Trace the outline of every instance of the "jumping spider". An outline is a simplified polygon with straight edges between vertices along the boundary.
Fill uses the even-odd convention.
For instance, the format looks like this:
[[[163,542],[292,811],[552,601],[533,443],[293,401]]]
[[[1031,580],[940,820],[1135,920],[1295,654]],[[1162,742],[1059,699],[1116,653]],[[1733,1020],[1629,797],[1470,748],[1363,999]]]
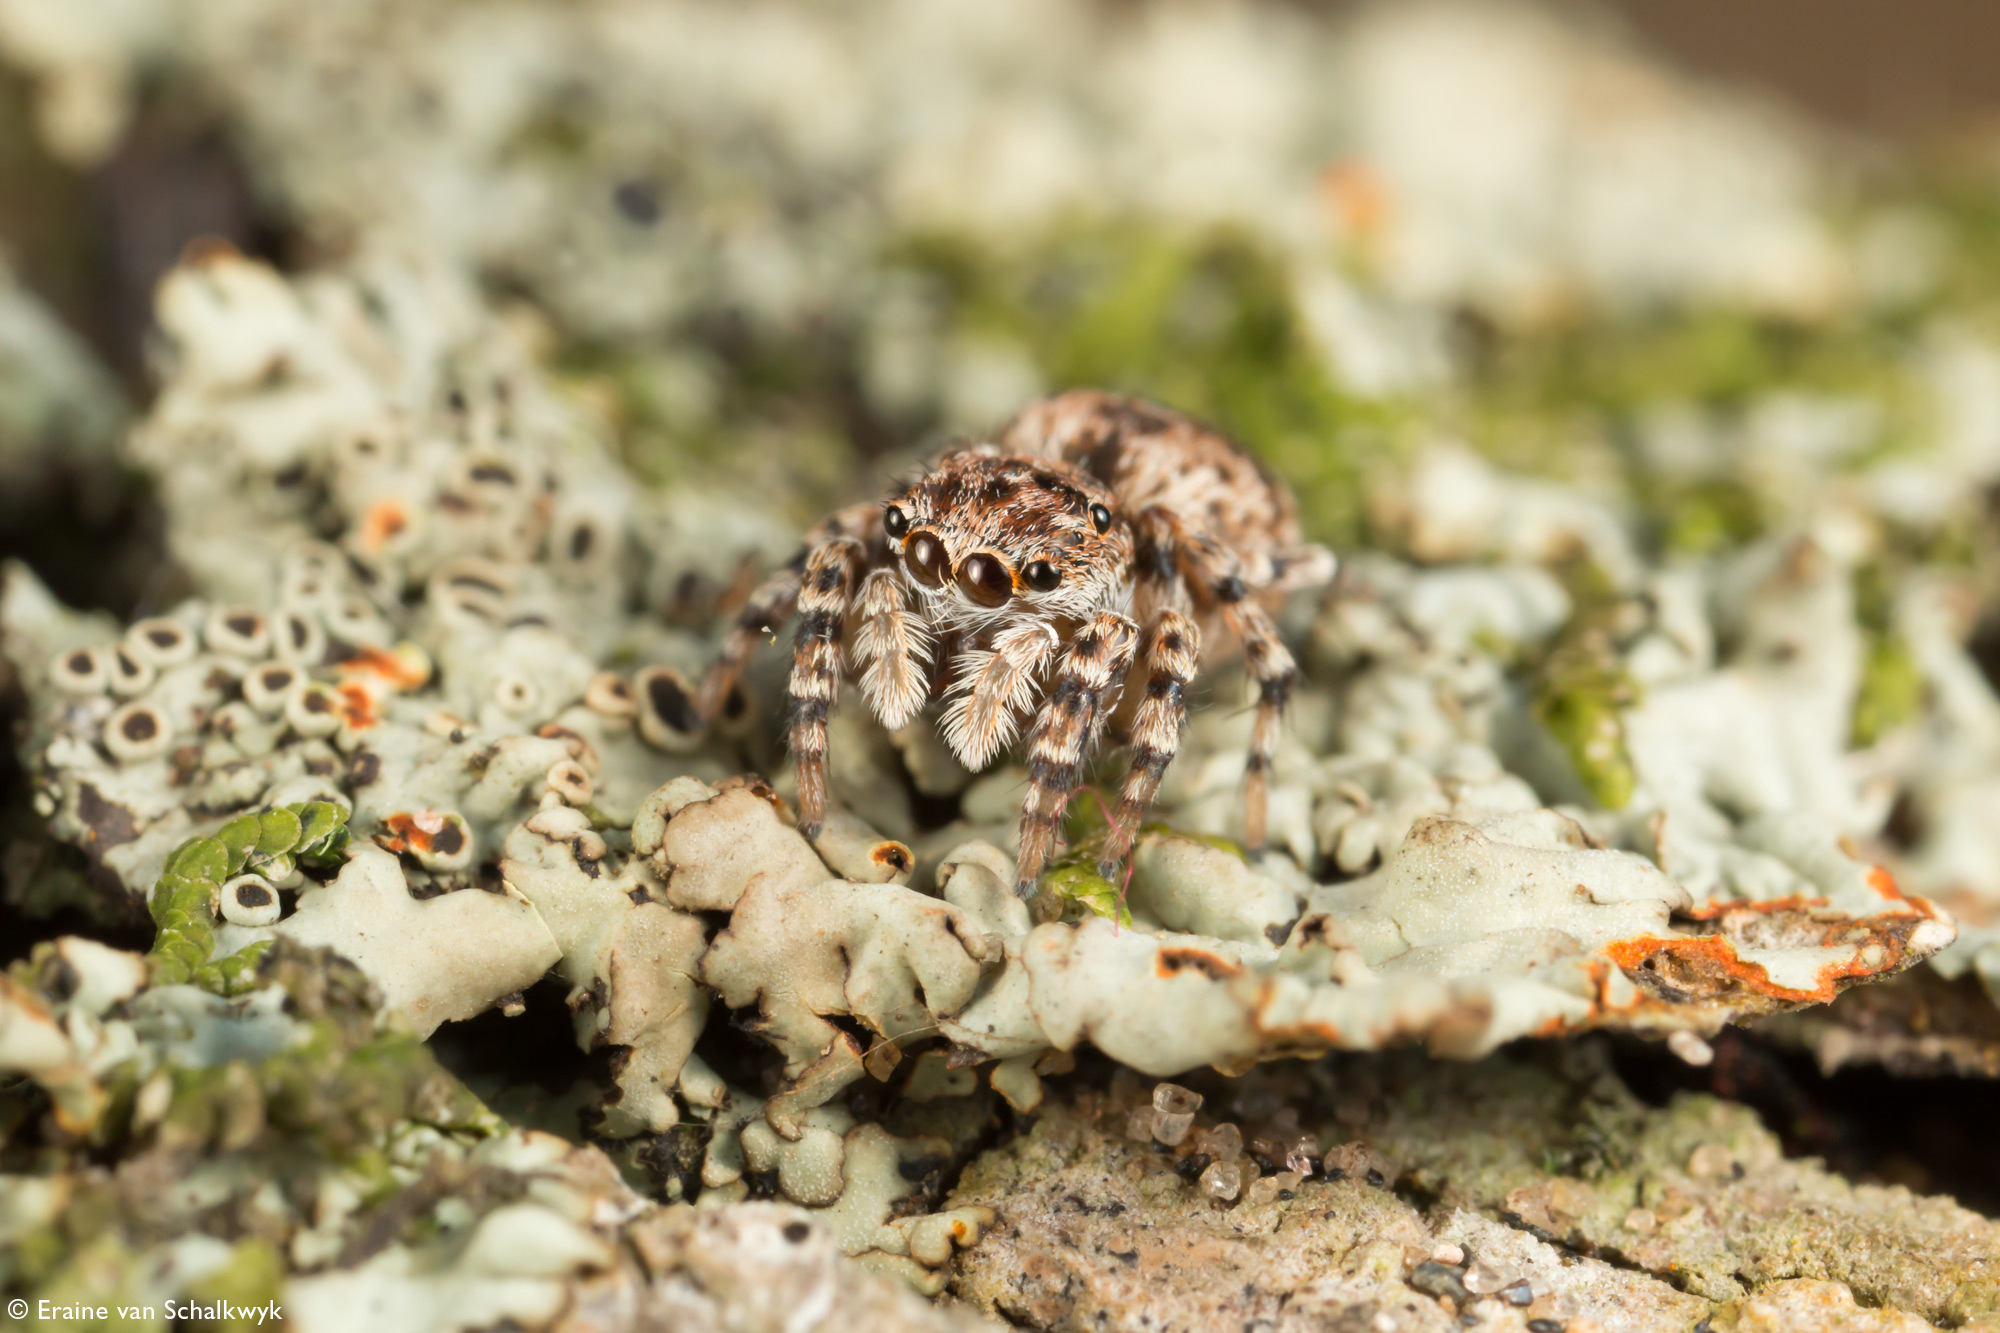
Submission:
[[[1002,430],[997,443],[957,449],[891,499],[841,509],[812,529],[798,558],[760,587],[732,630],[695,699],[701,721],[713,719],[761,638],[795,612],[799,619],[788,692],[790,745],[796,760],[800,828],[816,838],[825,813],[827,716],[836,699],[848,633],[863,695],[881,724],[894,730],[940,698],[942,737],[967,767],[979,770],[1008,745],[1040,695],[1027,741],[1030,781],[1022,812],[1016,893],[1030,897],[1050,856],[1061,812],[1080,781],[1082,765],[1132,679],[1138,704],[1118,721],[1134,752],[1098,868],[1108,878],[1123,859],[1179,743],[1205,623],[1218,618],[1241,643],[1259,695],[1247,767],[1246,840],[1253,852],[1264,844],[1268,774],[1295,665],[1257,595],[1326,583],[1335,565],[1326,548],[1301,544],[1292,497],[1236,444],[1193,419],[1160,407],[1095,391],[1073,391],[1029,405]]]

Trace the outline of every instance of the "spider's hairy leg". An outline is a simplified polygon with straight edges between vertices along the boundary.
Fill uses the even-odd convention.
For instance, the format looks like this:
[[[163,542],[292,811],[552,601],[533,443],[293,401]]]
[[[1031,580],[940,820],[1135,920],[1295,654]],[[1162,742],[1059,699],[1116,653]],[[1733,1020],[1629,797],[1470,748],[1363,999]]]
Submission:
[[[816,550],[827,543],[844,539],[867,542],[880,527],[880,507],[867,503],[848,506],[829,515],[808,532],[803,546],[786,567],[770,575],[755,591],[727,635],[716,660],[705,675],[695,697],[695,713],[704,727],[712,723],[764,637],[773,633],[791,618],[798,601],[804,569]]]
[[[1244,646],[1246,669],[1258,686],[1259,694],[1246,770],[1245,803],[1245,846],[1253,855],[1262,851],[1267,837],[1269,772],[1280,736],[1283,711],[1298,670],[1289,650],[1284,646],[1268,613],[1252,599],[1238,558],[1213,537],[1164,508],[1149,509],[1145,518],[1173,541],[1176,564],[1186,580],[1203,590],[1219,608],[1225,625]]]
[[[1143,511],[1135,520],[1134,579],[1134,613],[1141,622],[1150,625],[1167,611],[1187,613],[1191,607],[1188,588],[1176,561],[1180,524],[1170,512],[1156,506]]]
[[[989,648],[970,650],[958,659],[958,678],[953,687],[954,699],[942,718],[942,732],[948,746],[970,770],[979,771],[1013,739],[1019,715],[1032,704],[1034,685],[1058,648],[1059,638],[1052,625],[1030,621],[1001,634]]]
[[[865,577],[858,596],[859,618],[854,641],[855,666],[861,669],[860,685],[873,714],[892,731],[906,724],[924,705],[929,689],[928,667],[932,648],[927,624],[908,606],[908,590],[897,569],[878,569]]]
[[[1269,771],[1277,748],[1285,705],[1298,672],[1291,654],[1279,638],[1270,616],[1255,602],[1243,599],[1222,604],[1222,613],[1225,623],[1244,645],[1247,672],[1258,683],[1259,694],[1246,770],[1245,817],[1245,846],[1254,854],[1262,851],[1267,837]]]
[[[789,739],[797,770],[799,828],[809,838],[816,838],[823,824],[826,802],[827,716],[838,696],[842,633],[852,602],[855,579],[865,560],[865,548],[857,539],[839,538],[814,548],[808,557],[801,579],[793,666],[788,687]]]
[[[695,697],[695,714],[704,727],[712,723],[731,690],[735,687],[764,636],[773,632],[791,617],[799,595],[802,560],[769,576],[755,591],[724,640],[717,657],[704,676]]]
[[[1147,630],[1139,651],[1147,670],[1146,693],[1133,719],[1132,738],[1133,756],[1106,844],[1098,862],[1098,874],[1109,880],[1130,849],[1140,823],[1158,791],[1163,774],[1177,753],[1187,713],[1186,690],[1196,671],[1200,649],[1200,631],[1193,621],[1175,611],[1163,613]]]
[[[1021,898],[1031,897],[1052,849],[1059,819],[1079,780],[1083,761],[1110,711],[1133,660],[1138,627],[1129,618],[1114,612],[1099,613],[1075,635],[1034,725],[1029,742],[1030,784],[1023,806],[1016,892]]]

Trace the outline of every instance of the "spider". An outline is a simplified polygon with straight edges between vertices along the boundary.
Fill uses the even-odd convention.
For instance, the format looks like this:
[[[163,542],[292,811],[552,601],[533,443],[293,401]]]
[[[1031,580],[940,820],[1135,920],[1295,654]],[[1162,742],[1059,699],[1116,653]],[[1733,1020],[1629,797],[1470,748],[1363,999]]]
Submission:
[[[827,716],[838,695],[845,642],[866,703],[883,725],[895,730],[937,701],[946,744],[975,772],[1005,749],[1032,710],[1026,748],[1030,779],[1021,817],[1016,893],[1032,897],[1087,756],[1110,723],[1133,750],[1097,869],[1108,879],[1125,856],[1180,742],[1203,626],[1218,619],[1241,643],[1258,695],[1246,779],[1245,844],[1255,854],[1265,840],[1268,775],[1295,666],[1258,595],[1327,583],[1336,563],[1328,549],[1301,544],[1292,496],[1239,446],[1191,417],[1138,400],[1080,389],[1032,403],[1003,428],[996,442],[948,451],[899,494],[837,511],[812,529],[800,554],[753,593],[696,695],[700,721],[712,720],[762,638],[795,612],[798,620],[788,695],[789,741],[796,762],[799,828],[816,839],[826,808]],[[1129,677],[1137,701],[1113,725]]]

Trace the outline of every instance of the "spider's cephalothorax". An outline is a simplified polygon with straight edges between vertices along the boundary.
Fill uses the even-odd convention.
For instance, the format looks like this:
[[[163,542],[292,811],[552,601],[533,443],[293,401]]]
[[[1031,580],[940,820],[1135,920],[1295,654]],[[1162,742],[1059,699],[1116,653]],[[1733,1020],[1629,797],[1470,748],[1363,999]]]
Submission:
[[[936,700],[945,741],[970,768],[980,769],[1009,744],[1032,713],[1016,891],[1031,894],[1053,848],[1056,826],[1089,754],[1131,679],[1139,698],[1123,719],[1133,755],[1099,868],[1108,877],[1123,857],[1178,745],[1205,622],[1217,619],[1241,642],[1260,696],[1247,767],[1246,836],[1253,851],[1263,844],[1268,770],[1289,685],[1297,673],[1258,594],[1326,582],[1334,561],[1324,548],[1300,545],[1291,497],[1237,446],[1207,427],[1166,409],[1102,393],[1077,391],[1032,404],[1002,431],[997,443],[950,452],[888,502],[842,509],[815,527],[798,559],[758,589],[702,687],[696,709],[710,719],[735,682],[760,637],[795,611],[799,621],[788,696],[801,828],[816,837],[825,811],[826,723],[848,651],[871,710],[885,725],[898,728]]]

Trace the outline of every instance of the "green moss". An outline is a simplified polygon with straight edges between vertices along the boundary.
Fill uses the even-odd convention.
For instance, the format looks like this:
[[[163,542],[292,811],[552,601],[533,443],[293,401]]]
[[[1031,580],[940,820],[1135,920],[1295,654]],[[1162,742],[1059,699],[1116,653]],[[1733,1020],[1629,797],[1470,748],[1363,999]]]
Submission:
[[[933,235],[908,238],[894,250],[893,260],[923,276],[942,297],[951,329],[1009,340],[1027,351],[1046,382],[1055,388],[1088,385],[1154,398],[1213,421],[1271,464],[1297,490],[1302,521],[1311,535],[1344,544],[1360,539],[1363,470],[1388,451],[1387,432],[1407,414],[1404,408],[1366,402],[1340,391],[1293,305],[1291,278],[1281,259],[1256,241],[1228,229],[1192,234],[1115,223],[1061,228],[1023,241],[1007,254],[981,249],[957,238]]]
[[[222,994],[238,994],[252,987],[261,945],[233,957],[210,962],[221,883],[239,874],[258,873],[277,880],[288,876],[298,861],[321,867],[337,864],[349,838],[343,810],[330,802],[310,802],[236,817],[212,834],[188,840],[168,855],[163,874],[148,903],[158,931],[148,960],[153,984],[195,984]]]
[[[189,1294],[196,1303],[208,1305],[225,1303],[229,1306],[255,1309],[280,1299],[285,1273],[285,1260],[273,1243],[260,1238],[247,1238],[236,1243],[229,1261],[224,1267],[191,1286]],[[223,1333],[260,1327],[256,1318],[217,1320],[209,1326]]]
[[[45,1285],[35,1291],[34,1309],[44,1300],[55,1306],[90,1306],[107,1310],[107,1318],[51,1321],[41,1326],[65,1330],[102,1330],[106,1333],[147,1333],[166,1329],[165,1306],[157,1302],[149,1305],[142,1295],[150,1287],[140,1270],[143,1256],[127,1248],[116,1233],[100,1231],[88,1242],[70,1254]],[[67,1217],[64,1222],[72,1234],[80,1234]]]
[[[1072,863],[1059,865],[1044,874],[1041,882],[1043,889],[1054,893],[1066,903],[1074,903],[1098,916],[1113,920],[1122,926],[1131,926],[1132,919],[1120,887],[1099,875],[1087,865]]]
[[[1763,500],[1747,486],[1727,481],[1712,481],[1683,486],[1651,486],[1638,489],[1660,548],[1671,555],[1704,556],[1747,544],[1766,532],[1769,520]]]
[[[1621,809],[1631,800],[1637,780],[1625,739],[1623,713],[1641,702],[1641,689],[1623,665],[1608,628],[1620,600],[1601,569],[1579,561],[1563,571],[1573,604],[1571,619],[1544,651],[1530,673],[1533,714],[1564,750],[1593,799],[1606,809]]]
[[[1871,746],[1891,731],[1917,717],[1923,705],[1924,680],[1906,642],[1895,634],[1868,634],[1861,679],[1852,714],[1851,743],[1858,748]]]
[[[1141,839],[1149,837],[1176,838],[1199,843],[1225,852],[1248,864],[1250,858],[1247,849],[1237,842],[1221,835],[1192,832],[1175,828],[1163,822],[1150,822],[1141,825],[1139,835]]]

